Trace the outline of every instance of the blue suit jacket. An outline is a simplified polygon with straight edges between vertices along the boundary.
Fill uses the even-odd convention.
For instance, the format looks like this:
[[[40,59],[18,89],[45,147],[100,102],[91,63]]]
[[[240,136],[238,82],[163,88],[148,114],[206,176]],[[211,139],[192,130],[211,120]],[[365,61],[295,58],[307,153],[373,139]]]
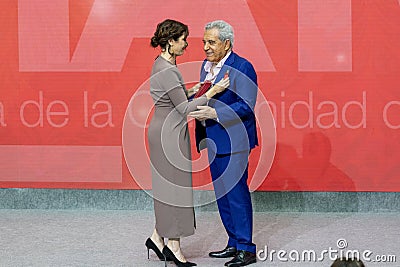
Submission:
[[[209,106],[215,108],[219,120],[206,120],[206,128],[196,119],[196,143],[198,152],[206,146],[218,154],[230,154],[242,151],[249,151],[256,146],[258,142],[254,109],[256,102],[258,88],[257,83],[257,75],[251,63],[245,59],[232,52],[225,62],[216,79],[215,83],[222,79],[229,68],[230,87],[223,92],[214,96],[209,102]],[[205,60],[201,66],[200,79],[203,82],[207,74],[204,70]]]

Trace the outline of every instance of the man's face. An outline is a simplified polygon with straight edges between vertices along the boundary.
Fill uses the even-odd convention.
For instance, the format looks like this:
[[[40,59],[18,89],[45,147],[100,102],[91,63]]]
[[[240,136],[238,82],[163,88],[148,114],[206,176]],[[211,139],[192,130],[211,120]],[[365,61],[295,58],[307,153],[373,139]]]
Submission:
[[[205,31],[203,41],[203,48],[206,54],[206,56],[207,60],[214,63],[218,63],[227,53],[230,47],[230,41],[228,40],[221,41],[218,36],[219,36],[219,30],[214,28]]]

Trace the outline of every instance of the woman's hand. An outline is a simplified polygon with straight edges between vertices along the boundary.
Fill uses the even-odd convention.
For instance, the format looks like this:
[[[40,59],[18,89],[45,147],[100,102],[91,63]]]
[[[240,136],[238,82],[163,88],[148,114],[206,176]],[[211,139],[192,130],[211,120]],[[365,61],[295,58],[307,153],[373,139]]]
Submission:
[[[200,82],[198,83],[191,88],[187,90],[187,93],[189,99],[192,95],[196,94],[200,87],[201,87],[202,83]]]
[[[227,88],[228,88],[230,84],[230,80],[229,77],[228,77],[221,79],[218,83],[213,86],[212,88],[215,92],[215,94],[221,93],[222,92]]]
[[[211,98],[215,95],[222,92],[227,88],[229,87],[230,83],[229,77],[227,77],[222,79],[217,83],[209,90],[208,90],[206,94],[205,94],[207,98]]]

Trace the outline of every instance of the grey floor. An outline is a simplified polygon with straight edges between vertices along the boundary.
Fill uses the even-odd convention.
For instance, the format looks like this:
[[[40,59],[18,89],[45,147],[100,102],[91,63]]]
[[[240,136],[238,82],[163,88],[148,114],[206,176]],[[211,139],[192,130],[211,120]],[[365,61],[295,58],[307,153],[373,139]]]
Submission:
[[[0,210],[0,266],[155,266],[165,266],[162,262],[158,261],[154,253],[151,253],[148,261],[144,241],[152,231],[154,223],[153,213],[149,211],[120,210],[116,211],[103,210]],[[335,257],[341,253],[363,253],[373,260],[379,258],[389,262],[365,262],[366,266],[375,266],[379,267],[400,266],[400,213],[254,213],[254,240],[260,252],[260,260],[251,266],[296,266],[301,267],[330,266],[332,261],[329,257]],[[197,226],[196,235],[182,239],[182,249],[187,258],[201,266],[224,266],[225,259],[212,259],[207,256],[208,251],[223,248],[227,239],[217,212],[197,212]],[[309,261],[308,256],[313,250],[316,254],[316,260]],[[267,245],[269,257],[265,259],[265,247]],[[175,266],[172,262],[168,264],[169,267]],[[298,262],[294,259],[300,254]],[[301,254],[306,255],[303,261]],[[278,259],[279,249],[281,254]]]

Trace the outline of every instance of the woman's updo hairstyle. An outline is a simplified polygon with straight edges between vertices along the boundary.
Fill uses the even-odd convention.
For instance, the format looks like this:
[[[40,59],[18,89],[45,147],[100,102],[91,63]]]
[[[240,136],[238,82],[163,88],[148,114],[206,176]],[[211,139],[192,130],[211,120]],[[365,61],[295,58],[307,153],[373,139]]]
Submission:
[[[150,41],[151,46],[155,47],[159,46],[163,49],[166,49],[167,43],[168,45],[168,40],[172,39],[176,41],[184,34],[186,38],[189,35],[188,26],[180,22],[174,20],[168,19],[167,19],[160,23],[159,23],[153,37],[151,39],[151,43]]]

